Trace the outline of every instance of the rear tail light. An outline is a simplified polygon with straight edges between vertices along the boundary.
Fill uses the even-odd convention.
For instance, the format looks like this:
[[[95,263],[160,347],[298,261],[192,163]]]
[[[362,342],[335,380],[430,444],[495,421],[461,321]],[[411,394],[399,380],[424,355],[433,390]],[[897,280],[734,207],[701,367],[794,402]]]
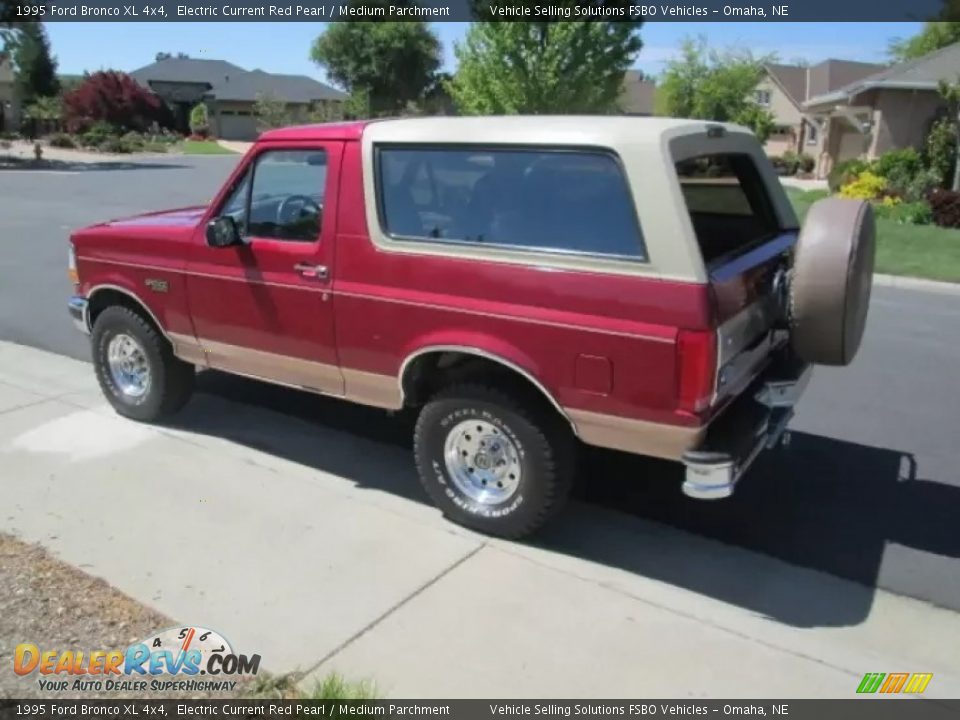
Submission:
[[[698,413],[708,408],[711,402],[715,389],[716,361],[717,357],[716,334],[712,331],[698,331],[680,330],[678,337],[677,349],[678,387],[677,391],[679,408],[687,412]]]
[[[68,267],[67,272],[69,281],[75,285],[79,284],[79,278],[77,268],[75,250],[72,243],[70,243],[68,253]]]

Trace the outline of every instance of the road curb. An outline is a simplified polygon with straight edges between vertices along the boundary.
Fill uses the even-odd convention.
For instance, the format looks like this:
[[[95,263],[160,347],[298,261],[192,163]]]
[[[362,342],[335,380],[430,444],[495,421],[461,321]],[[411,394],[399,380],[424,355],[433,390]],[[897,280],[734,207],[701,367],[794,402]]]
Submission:
[[[874,279],[875,284],[884,286],[932,292],[936,292],[948,294],[960,295],[960,284],[948,282],[930,280],[912,277],[875,274]]]

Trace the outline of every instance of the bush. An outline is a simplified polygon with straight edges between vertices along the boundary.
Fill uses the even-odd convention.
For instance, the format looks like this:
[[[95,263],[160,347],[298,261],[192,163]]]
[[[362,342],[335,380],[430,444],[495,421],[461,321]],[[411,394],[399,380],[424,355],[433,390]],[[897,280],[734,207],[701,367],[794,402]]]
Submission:
[[[72,132],[85,132],[99,121],[124,130],[145,130],[155,122],[161,126],[172,126],[172,114],[164,102],[156,95],[140,85],[127,74],[114,71],[100,71],[87,76],[78,87],[64,96],[63,101],[64,118],[68,130]]]
[[[48,141],[48,144],[53,147],[60,148],[72,149],[77,147],[76,139],[71,135],[64,133],[56,133],[51,135]]]
[[[798,156],[800,172],[809,173],[813,172],[816,164],[815,160],[810,154],[803,153]]]
[[[828,175],[828,185],[831,192],[837,192],[842,186],[850,183],[861,173],[870,169],[872,164],[865,160],[857,158],[841,162],[835,165]]]
[[[919,153],[911,147],[888,151],[879,157],[874,163],[873,172],[891,182],[897,179],[904,179],[908,181],[923,169],[923,164]]]
[[[887,181],[882,177],[870,171],[863,171],[857,175],[855,179],[842,186],[839,192],[840,197],[848,198],[872,200],[881,197],[887,188]]]
[[[927,167],[937,175],[939,187],[946,187],[952,180],[956,158],[956,122],[948,118],[943,118],[934,124],[926,140],[923,159]]]
[[[888,204],[880,203],[874,204],[874,210],[877,217],[884,218],[902,224],[925,225],[933,223],[933,214],[930,204],[924,200],[916,202],[903,202]]]
[[[20,134],[16,132],[12,131],[4,131],[0,133],[0,140],[11,141],[20,139]]]
[[[783,156],[774,156],[770,158],[771,163],[773,164],[774,168],[779,175],[791,176],[795,174],[800,163],[795,153],[786,152]]]
[[[930,194],[929,200],[935,224],[942,227],[955,228],[960,229],[960,192],[950,190],[938,189]]]
[[[152,140],[144,143],[140,149],[144,152],[153,153],[167,153],[169,146],[166,142],[152,141]]]
[[[209,124],[209,119],[207,106],[201,102],[193,107],[190,114],[190,126],[191,134],[206,138],[209,134],[210,129]]]
[[[81,141],[84,146],[98,148],[106,141],[111,138],[115,138],[119,134],[117,129],[110,124],[102,121],[97,121],[91,125],[81,136]]]
[[[146,138],[141,134],[134,132],[128,132],[121,137],[121,140],[126,144],[134,151],[138,151],[142,150],[146,143]]]
[[[128,141],[118,137],[111,137],[102,142],[99,146],[100,150],[107,153],[126,154],[132,153],[134,149]]]
[[[926,200],[931,192],[941,186],[939,174],[935,171],[930,169],[923,169],[914,176],[905,187],[895,189],[907,202],[914,202]]]

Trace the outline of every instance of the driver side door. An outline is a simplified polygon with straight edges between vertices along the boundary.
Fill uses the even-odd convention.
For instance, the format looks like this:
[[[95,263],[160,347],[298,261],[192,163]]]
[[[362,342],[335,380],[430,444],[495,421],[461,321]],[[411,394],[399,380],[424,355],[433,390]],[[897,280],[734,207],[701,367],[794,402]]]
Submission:
[[[312,142],[286,146],[261,146],[223,193],[208,220],[225,215],[234,218],[242,242],[218,249],[205,243],[203,227],[193,245],[186,275],[188,301],[197,342],[208,367],[342,396],[343,382],[336,354],[331,287],[339,171],[343,142]]]

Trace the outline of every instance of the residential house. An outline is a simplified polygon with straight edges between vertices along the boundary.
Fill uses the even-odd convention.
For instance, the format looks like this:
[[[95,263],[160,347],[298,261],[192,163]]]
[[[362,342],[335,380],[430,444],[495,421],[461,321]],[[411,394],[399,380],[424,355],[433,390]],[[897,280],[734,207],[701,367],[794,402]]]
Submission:
[[[883,65],[831,59],[810,66],[778,64],[770,63],[765,65],[766,75],[754,90],[757,103],[769,110],[774,116],[775,128],[764,147],[769,155],[778,156],[788,151],[809,154],[817,158],[822,152],[823,140],[820,124],[807,115],[803,105],[810,97],[834,90],[884,69]]]
[[[19,130],[20,124],[20,106],[15,91],[14,79],[15,75],[12,64],[8,55],[0,53],[0,132],[13,132]]]
[[[921,149],[932,125],[946,113],[946,107],[938,91],[940,81],[957,82],[960,77],[960,43],[956,43],[917,59],[896,65],[836,87],[814,87],[803,104],[804,115],[821,126],[823,137],[817,159],[817,175],[824,178],[835,164],[854,157],[874,159],[891,149],[910,147]]]
[[[326,117],[336,117],[348,95],[307,76],[269,73],[259,69],[249,71],[231,63],[219,60],[170,57],[129,73],[135,80],[161,97],[173,110],[179,131],[188,131],[190,110],[201,101],[207,105],[212,135],[225,139],[245,140],[254,139],[258,133],[253,112],[255,102],[262,96],[271,97],[286,102],[293,121],[307,121],[312,110]]]
[[[654,114],[655,82],[647,78],[640,70],[628,70],[625,75],[619,101],[621,110],[625,115],[650,116]]]

